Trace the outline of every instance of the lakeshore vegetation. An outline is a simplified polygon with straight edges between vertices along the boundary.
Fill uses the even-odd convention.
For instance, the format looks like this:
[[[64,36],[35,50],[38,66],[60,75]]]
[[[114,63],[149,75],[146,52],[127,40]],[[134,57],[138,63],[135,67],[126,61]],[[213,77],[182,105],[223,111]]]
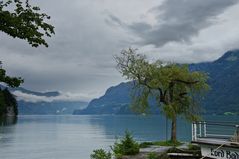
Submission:
[[[204,73],[196,71],[190,71],[187,65],[182,65],[171,63],[166,63],[166,64],[159,60],[151,63],[147,60],[146,56],[136,53],[136,50],[130,48],[122,51],[120,55],[115,57],[117,63],[117,67],[120,73],[128,80],[134,81],[134,87],[132,93],[133,102],[132,104],[132,108],[137,111],[141,113],[145,113],[149,108],[149,98],[154,96],[157,100],[158,106],[161,107],[163,112],[167,118],[171,119],[171,141],[177,142],[176,132],[177,128],[177,117],[181,116],[191,121],[195,121],[199,119],[199,113],[200,108],[197,101],[209,88],[207,82],[208,76]]]
[[[0,87],[0,117],[8,115],[15,116],[18,114],[17,103],[17,102],[14,96],[10,92],[7,88],[4,88],[3,91]],[[10,87],[16,87],[20,86],[21,83],[23,83],[23,79],[20,77],[11,77],[7,75],[6,74],[6,70],[2,68],[1,63],[0,61],[0,82],[5,84]]]
[[[28,0],[24,2],[20,0],[8,0],[6,1],[0,0],[0,31],[14,38],[22,39],[26,41],[33,47],[37,47],[41,45],[48,47],[48,45],[45,39],[45,36],[50,37],[54,34],[54,26],[53,26],[45,21],[50,19],[50,16],[45,13],[40,13],[40,8],[36,6],[31,5]],[[15,98],[7,89],[1,90],[0,88],[0,116],[6,116],[9,112],[13,112],[9,115],[17,115],[17,103]],[[2,63],[0,60],[0,82],[7,84],[10,87],[19,87],[22,82],[23,84],[23,79],[19,77],[11,77],[6,75],[6,70],[2,68]]]
[[[6,1],[0,0],[0,31],[4,32],[5,33],[14,38],[17,38],[25,40],[33,47],[37,47],[41,45],[48,47],[48,45],[44,38],[46,37],[44,36],[51,37],[51,35],[55,33],[54,30],[54,26],[51,26],[53,25],[47,23],[46,20],[50,19],[50,16],[45,13],[40,13],[40,8],[36,6],[32,6],[29,2],[28,0],[24,2],[20,0],[8,0]]]

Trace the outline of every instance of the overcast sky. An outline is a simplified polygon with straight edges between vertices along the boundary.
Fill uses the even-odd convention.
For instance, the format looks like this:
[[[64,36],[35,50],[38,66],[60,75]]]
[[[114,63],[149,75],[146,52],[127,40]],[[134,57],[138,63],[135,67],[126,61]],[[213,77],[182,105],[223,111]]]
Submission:
[[[106,89],[111,86],[120,83],[124,80],[115,68],[116,63],[113,58],[113,55],[119,54],[121,50],[129,47],[138,48],[140,53],[145,53],[150,59],[159,59],[167,61],[192,63],[206,61],[211,61],[220,57],[225,51],[233,49],[239,48],[239,5],[238,0],[117,0],[34,0],[33,3],[39,6],[45,12],[51,16],[50,23],[54,25],[56,34],[51,38],[47,40],[49,44],[49,48],[40,47],[38,48],[33,48],[24,41],[12,38],[3,33],[0,33],[0,59],[10,75],[23,77],[26,81],[22,86],[30,90],[41,91],[57,90],[75,98],[86,100],[103,95]]]

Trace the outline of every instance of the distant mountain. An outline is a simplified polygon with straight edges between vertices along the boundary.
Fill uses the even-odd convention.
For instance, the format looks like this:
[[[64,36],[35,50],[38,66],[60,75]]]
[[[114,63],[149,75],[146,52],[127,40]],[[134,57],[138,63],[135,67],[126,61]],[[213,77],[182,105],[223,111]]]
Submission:
[[[213,114],[222,114],[226,112],[231,112],[239,114],[239,50],[227,51],[222,57],[217,60],[212,62],[208,62],[189,65],[190,69],[194,71],[202,71],[208,73],[210,77],[209,82],[211,89],[207,94],[201,103],[201,104],[205,111],[205,113]],[[127,114],[133,112],[129,109],[129,105],[131,101],[130,96],[130,91],[132,87],[132,82],[128,82],[126,83],[122,83],[114,87],[110,87],[102,97],[95,99],[91,101],[86,109],[74,111],[74,114]]]
[[[204,100],[203,99],[202,104],[207,113],[224,114],[222,113],[228,112],[232,112],[238,114],[239,112],[239,50],[235,50],[233,51],[229,51],[225,53],[222,57],[215,61],[210,63],[204,63],[191,65],[192,70],[196,70],[208,72],[210,77],[209,82],[211,89],[208,93]]]
[[[17,96],[18,108],[18,113],[21,115],[34,115],[32,114],[39,115],[46,115],[67,114],[72,114],[75,109],[81,109],[85,108],[88,104],[87,102],[81,101],[66,101],[58,99],[58,98],[62,94],[56,91],[48,92],[38,92],[25,89],[25,88],[20,87],[18,88],[8,88],[11,92]],[[38,100],[31,100],[18,97],[18,94],[21,94],[21,96],[26,96],[29,98],[33,97],[37,99]],[[0,88],[4,89],[5,87],[2,85],[0,85]],[[55,99],[53,101],[52,97],[53,98]]]
[[[87,108],[82,110],[76,110],[75,109],[74,114],[127,114],[131,113],[131,112],[128,106],[130,102],[130,91],[132,87],[133,86],[129,83],[122,83],[116,86],[112,87],[111,87],[106,91],[105,95],[97,99],[93,99],[89,104]]]
[[[86,107],[88,103],[87,102],[75,101],[56,101],[46,102],[40,101],[42,102],[34,102],[36,103],[31,102],[21,101],[23,100],[19,101],[18,102],[19,115],[54,115],[67,114],[71,114],[77,109],[82,109]]]

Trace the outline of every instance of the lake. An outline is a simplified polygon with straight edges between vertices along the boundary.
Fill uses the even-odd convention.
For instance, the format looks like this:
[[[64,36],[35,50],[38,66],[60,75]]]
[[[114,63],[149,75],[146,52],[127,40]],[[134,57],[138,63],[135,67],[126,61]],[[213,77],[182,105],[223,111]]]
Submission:
[[[166,124],[166,119],[162,116],[145,116],[123,115],[118,116],[110,115],[84,115],[74,116],[68,115],[70,116],[19,116],[18,119],[8,119],[10,120],[0,122],[0,159],[89,159],[92,150],[100,148],[109,149],[109,146],[113,144],[116,138],[122,136],[127,129],[132,132],[136,140],[141,141],[147,141],[164,140],[170,137],[170,123]],[[178,122],[178,138],[184,141],[190,141],[191,137],[191,124],[181,119]],[[205,116],[204,119],[212,121],[228,121],[239,122],[239,116]],[[165,126],[168,125],[168,132]]]

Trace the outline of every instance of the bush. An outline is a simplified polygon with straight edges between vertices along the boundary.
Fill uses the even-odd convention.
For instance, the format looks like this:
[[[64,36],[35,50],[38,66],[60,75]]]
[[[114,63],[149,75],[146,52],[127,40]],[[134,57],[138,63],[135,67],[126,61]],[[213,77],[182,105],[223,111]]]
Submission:
[[[116,158],[120,158],[124,155],[135,155],[139,153],[139,145],[133,138],[130,132],[126,131],[125,134],[125,136],[119,141],[117,140],[111,148],[114,153],[114,154]]]
[[[112,157],[111,153],[109,152],[104,151],[106,150],[100,149],[96,149],[98,150],[94,150],[93,152],[94,153],[90,155],[91,159],[111,159]]]
[[[151,152],[147,155],[147,159],[158,159],[160,157],[156,154],[158,153],[152,152]]]
[[[189,144],[188,147],[189,150],[200,150],[201,149],[200,146],[193,144]]]

